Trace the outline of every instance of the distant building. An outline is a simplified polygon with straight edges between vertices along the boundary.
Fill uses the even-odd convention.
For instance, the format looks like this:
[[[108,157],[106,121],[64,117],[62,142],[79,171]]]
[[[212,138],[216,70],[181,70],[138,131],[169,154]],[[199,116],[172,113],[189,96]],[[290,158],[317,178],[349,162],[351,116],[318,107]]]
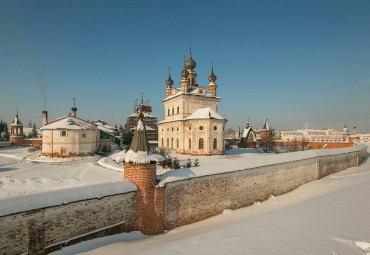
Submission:
[[[257,138],[253,129],[251,126],[249,120],[246,124],[246,126],[243,131],[240,137],[239,147],[242,148],[256,148],[256,146]]]
[[[13,121],[11,125],[10,142],[14,145],[18,146],[22,146],[24,141],[23,125],[21,121],[18,116],[18,109],[17,112],[16,116]]]
[[[198,85],[196,81],[197,74],[194,70],[196,63],[192,58],[191,51],[191,47],[188,60],[184,64],[184,68],[181,73],[180,88],[172,88],[173,83],[170,74],[166,83],[166,97],[163,101],[165,112],[165,120],[158,123],[158,148],[173,150],[178,153],[192,155],[213,155],[224,154],[225,149],[224,134],[225,125],[227,120],[218,113],[218,107],[221,97],[216,96],[216,92],[217,86],[215,82],[217,78],[213,72],[213,61],[212,64],[212,71],[209,80],[208,90],[203,86]]]
[[[143,121],[146,127],[146,133],[149,144],[153,145],[157,145],[158,139],[158,128],[157,117],[153,115],[151,115],[152,109],[149,103],[145,104],[144,105],[143,98],[142,98],[139,106],[135,105],[133,112],[134,113],[127,117],[125,127],[124,125],[124,130],[127,135],[128,133],[127,139],[126,137],[125,142],[126,144],[130,144],[139,120],[139,114],[140,110],[142,110],[143,116]]]
[[[99,131],[99,139],[100,137],[98,151],[104,152],[108,152],[116,150],[120,147],[120,149],[123,143],[123,138],[119,135],[118,130],[114,127],[110,126],[110,125],[100,118],[92,123],[97,126],[97,127]]]
[[[74,103],[72,110],[72,115],[66,116],[46,124],[41,128],[43,132],[42,145],[42,155],[50,157],[65,157],[86,156],[95,154],[98,149],[100,140],[99,137],[99,130],[97,125],[76,117],[77,108]]]

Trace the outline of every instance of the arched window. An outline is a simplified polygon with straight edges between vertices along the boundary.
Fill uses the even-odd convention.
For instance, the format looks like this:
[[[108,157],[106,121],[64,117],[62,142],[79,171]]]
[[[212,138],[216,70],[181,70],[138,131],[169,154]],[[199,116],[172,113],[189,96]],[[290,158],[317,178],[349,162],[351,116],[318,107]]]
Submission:
[[[204,140],[205,139],[201,138],[199,140],[199,149],[203,149],[204,147]]]
[[[168,109],[168,117],[170,114],[170,109]]]
[[[177,137],[176,143],[176,147],[179,148],[179,139]]]
[[[191,138],[189,138],[189,149],[191,149]]]
[[[179,105],[177,108],[177,113],[179,113]]]
[[[169,147],[169,138],[167,138],[167,147]]]
[[[214,138],[213,143],[213,149],[217,149],[217,140],[218,139]]]
[[[171,148],[175,147],[174,146],[174,143],[173,145],[174,140],[175,139],[171,138]]]
[[[172,108],[172,114],[174,114],[174,108]]]
[[[61,132],[61,136],[66,136],[66,131],[64,130],[62,131]]]

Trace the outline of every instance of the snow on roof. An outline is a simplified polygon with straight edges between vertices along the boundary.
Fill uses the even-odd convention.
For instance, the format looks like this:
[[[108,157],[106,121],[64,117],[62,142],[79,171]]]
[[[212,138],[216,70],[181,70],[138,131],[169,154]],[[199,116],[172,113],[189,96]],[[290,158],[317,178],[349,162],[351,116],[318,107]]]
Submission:
[[[150,152],[149,153],[140,151],[139,152],[135,152],[131,150],[127,151],[122,151],[115,153],[108,157],[110,158],[117,163],[120,163],[124,161],[128,163],[133,163],[140,164],[151,163],[149,162],[154,161],[158,162],[164,160],[163,156],[162,156],[158,154],[154,154]]]
[[[146,117],[150,118],[154,118],[157,116],[151,115],[148,113],[143,112],[144,116],[144,119]],[[139,118],[139,113],[134,113],[129,116],[130,117],[135,117]]]
[[[145,130],[144,125],[142,120],[140,120],[138,121],[137,130],[141,131]]]
[[[76,130],[93,130],[93,129],[92,125],[94,125],[94,124],[90,124],[90,125],[79,119],[75,117],[69,116],[62,118],[48,124],[41,128],[41,130],[52,130],[57,129],[57,130],[61,129]]]
[[[129,192],[136,191],[138,187],[128,180],[125,180],[117,182],[98,184],[73,188],[51,191],[41,193],[9,198],[1,200],[0,207],[0,216],[12,214],[42,208],[72,203],[78,201],[99,198]]]
[[[23,133],[27,135],[32,132],[33,128],[29,127],[24,127],[23,129]],[[36,131],[38,135],[41,135],[42,133],[42,131],[38,128],[36,128]]]
[[[223,117],[213,110],[211,108],[207,107],[208,108],[203,108],[199,109],[193,113],[193,114],[186,118],[186,120],[195,119],[215,119],[226,120]]]

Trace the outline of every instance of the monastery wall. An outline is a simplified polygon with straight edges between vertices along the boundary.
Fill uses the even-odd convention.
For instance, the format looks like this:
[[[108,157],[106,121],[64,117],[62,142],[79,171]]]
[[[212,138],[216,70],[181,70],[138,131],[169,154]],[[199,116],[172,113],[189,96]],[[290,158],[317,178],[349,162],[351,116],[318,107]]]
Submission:
[[[0,254],[4,255],[21,254],[44,254],[59,249],[63,246],[102,236],[135,230],[137,214],[137,191],[131,192],[99,198],[77,201],[65,204],[22,212],[0,217]],[[42,194],[39,194],[39,199],[45,199]]]
[[[155,186],[155,180],[151,170],[148,176],[136,175],[137,190],[133,182],[127,180],[125,184],[102,184],[102,186],[87,186],[74,189],[50,192],[8,199],[0,207],[0,254],[8,255],[17,254],[45,254],[64,246],[97,237],[134,230],[140,230],[155,234],[168,229],[199,221],[221,213],[226,209],[235,209],[250,205],[256,202],[268,199],[270,195],[278,196],[294,189],[303,184],[350,167],[357,166],[367,155],[367,149],[363,144],[352,148],[298,152],[299,160],[293,160],[230,172],[199,177],[166,183],[163,188]],[[89,194],[92,190],[106,193],[98,198]],[[58,198],[57,204],[37,206],[33,203],[55,202]],[[30,204],[30,208],[24,210],[22,202]],[[131,166],[134,171],[145,166]],[[150,186],[145,180],[151,177]],[[81,199],[86,192],[89,196]],[[131,173],[128,168],[127,179]],[[157,215],[148,219],[148,215]],[[80,196],[78,200],[75,195]]]
[[[278,196],[294,189],[303,184],[350,167],[357,166],[367,155],[367,149],[362,147],[352,152],[340,152],[336,154],[331,154],[330,150],[325,150],[326,155],[318,156],[300,160],[264,166],[232,172],[201,177],[166,183],[165,206],[165,229],[172,228],[192,223],[220,214],[226,209],[235,209],[251,205],[257,201],[262,201],[268,199],[270,195]]]
[[[12,145],[13,144],[9,141],[10,142],[5,142],[1,141],[0,144],[0,148],[11,147]]]

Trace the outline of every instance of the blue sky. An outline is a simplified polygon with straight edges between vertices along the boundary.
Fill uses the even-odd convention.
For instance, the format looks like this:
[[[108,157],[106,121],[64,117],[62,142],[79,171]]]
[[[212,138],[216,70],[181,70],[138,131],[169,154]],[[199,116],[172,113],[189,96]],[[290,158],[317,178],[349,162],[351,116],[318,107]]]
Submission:
[[[248,116],[253,127],[261,128],[265,119],[269,119],[269,125],[276,129],[325,128],[342,129],[345,122],[351,128],[355,125],[359,132],[367,132],[370,127],[370,1],[298,1],[91,1],[32,1],[0,0],[0,117],[10,124],[18,107],[21,120],[26,124],[31,120],[39,126],[41,122],[41,112],[46,106],[50,121],[68,114],[73,103],[72,98],[77,97],[78,117],[90,120],[102,118],[111,124],[123,125],[132,111],[134,99],[144,93],[144,98],[150,100],[154,114],[160,120],[164,119],[165,82],[170,65],[174,86],[179,86],[180,74],[183,64],[183,56],[189,54],[189,42],[192,42],[192,55],[196,62],[197,82],[202,85],[207,85],[213,59],[218,88],[217,94],[222,97],[218,110],[228,121],[227,126],[235,129],[245,126]]]

